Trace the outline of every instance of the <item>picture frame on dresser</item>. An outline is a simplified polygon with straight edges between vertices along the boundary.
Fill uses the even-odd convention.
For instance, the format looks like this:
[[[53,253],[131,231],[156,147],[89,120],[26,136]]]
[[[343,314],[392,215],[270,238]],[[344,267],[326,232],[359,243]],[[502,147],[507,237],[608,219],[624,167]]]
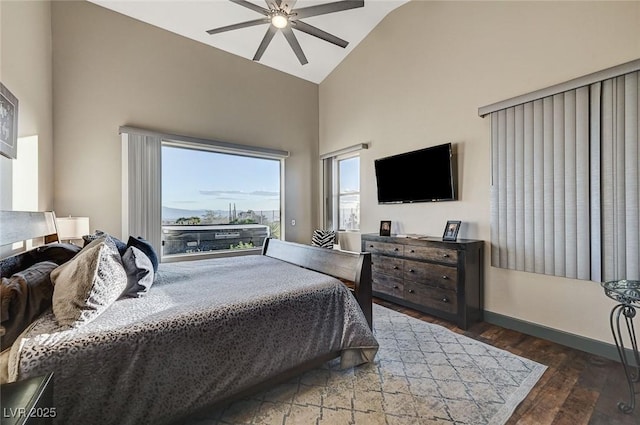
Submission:
[[[17,159],[17,146],[18,124],[18,100],[1,81],[0,84],[0,154],[11,159]]]
[[[461,224],[461,220],[449,220],[446,225],[444,231],[442,239],[444,241],[456,241],[457,237]]]
[[[380,222],[380,230],[379,232],[380,236],[390,236],[391,234],[391,221],[389,220],[384,220]]]

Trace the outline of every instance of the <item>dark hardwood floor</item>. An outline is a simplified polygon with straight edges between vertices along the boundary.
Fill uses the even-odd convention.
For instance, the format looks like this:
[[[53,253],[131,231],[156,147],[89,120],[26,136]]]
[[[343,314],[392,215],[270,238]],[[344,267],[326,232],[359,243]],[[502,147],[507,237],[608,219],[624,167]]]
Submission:
[[[453,324],[420,312],[374,298],[376,303],[416,318],[443,326],[453,331],[538,362],[549,367],[524,401],[518,407],[506,425],[583,425],[640,425],[640,395],[636,396],[637,407],[633,414],[624,414],[617,409],[618,401],[629,401],[628,386],[620,363],[538,338],[483,322],[474,325],[465,332]]]

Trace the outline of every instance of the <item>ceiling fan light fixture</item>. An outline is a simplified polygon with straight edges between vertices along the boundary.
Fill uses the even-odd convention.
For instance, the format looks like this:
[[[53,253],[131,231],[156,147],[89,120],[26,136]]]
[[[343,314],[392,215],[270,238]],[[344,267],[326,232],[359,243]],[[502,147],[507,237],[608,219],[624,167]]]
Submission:
[[[308,61],[292,29],[294,29],[328,42],[343,48],[347,46],[348,42],[300,20],[300,19],[333,13],[363,7],[366,0],[342,0],[294,9],[296,0],[266,0],[268,8],[261,7],[249,0],[228,0],[234,3],[249,9],[262,15],[261,18],[209,30],[205,31],[211,35],[227,31],[250,27],[266,23],[270,24],[253,58],[254,61],[259,61],[277,31],[280,30],[297,57],[301,65],[306,65]]]
[[[271,24],[275,27],[280,29],[284,28],[288,25],[289,21],[287,16],[284,13],[280,12],[275,12],[271,17]]]

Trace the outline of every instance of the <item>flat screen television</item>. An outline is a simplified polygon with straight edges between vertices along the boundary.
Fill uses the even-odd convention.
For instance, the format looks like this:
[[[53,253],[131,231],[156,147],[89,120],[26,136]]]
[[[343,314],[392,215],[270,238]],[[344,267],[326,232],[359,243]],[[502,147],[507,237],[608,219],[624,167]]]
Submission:
[[[377,184],[378,202],[382,204],[391,203],[402,203],[448,201],[456,200],[456,175],[455,158],[453,154],[451,142],[440,145],[378,159],[374,162]]]

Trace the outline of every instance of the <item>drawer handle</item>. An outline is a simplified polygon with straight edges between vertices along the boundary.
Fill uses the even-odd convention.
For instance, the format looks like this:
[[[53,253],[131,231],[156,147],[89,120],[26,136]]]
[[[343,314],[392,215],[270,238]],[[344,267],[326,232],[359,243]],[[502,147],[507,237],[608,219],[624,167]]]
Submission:
[[[394,251],[397,251],[395,252],[399,251],[399,248],[394,248]]]
[[[393,268],[394,270],[398,270],[398,266],[394,266]]]
[[[409,293],[413,293],[416,292],[412,289],[409,289],[408,291]]]
[[[409,269],[409,272],[413,273],[416,271],[413,269]]]
[[[447,280],[450,278],[446,275],[444,275],[443,274],[442,279]]]
[[[443,254],[444,259],[445,258],[449,258],[449,254]]]
[[[375,246],[373,245],[369,245],[370,248],[373,248]]]
[[[393,288],[395,289],[399,289],[400,288],[396,285],[395,284]]]
[[[446,297],[443,297],[441,301],[445,303],[449,303],[449,301],[448,297],[444,296]]]
[[[411,253],[415,253],[415,250],[411,249],[410,252]]]

